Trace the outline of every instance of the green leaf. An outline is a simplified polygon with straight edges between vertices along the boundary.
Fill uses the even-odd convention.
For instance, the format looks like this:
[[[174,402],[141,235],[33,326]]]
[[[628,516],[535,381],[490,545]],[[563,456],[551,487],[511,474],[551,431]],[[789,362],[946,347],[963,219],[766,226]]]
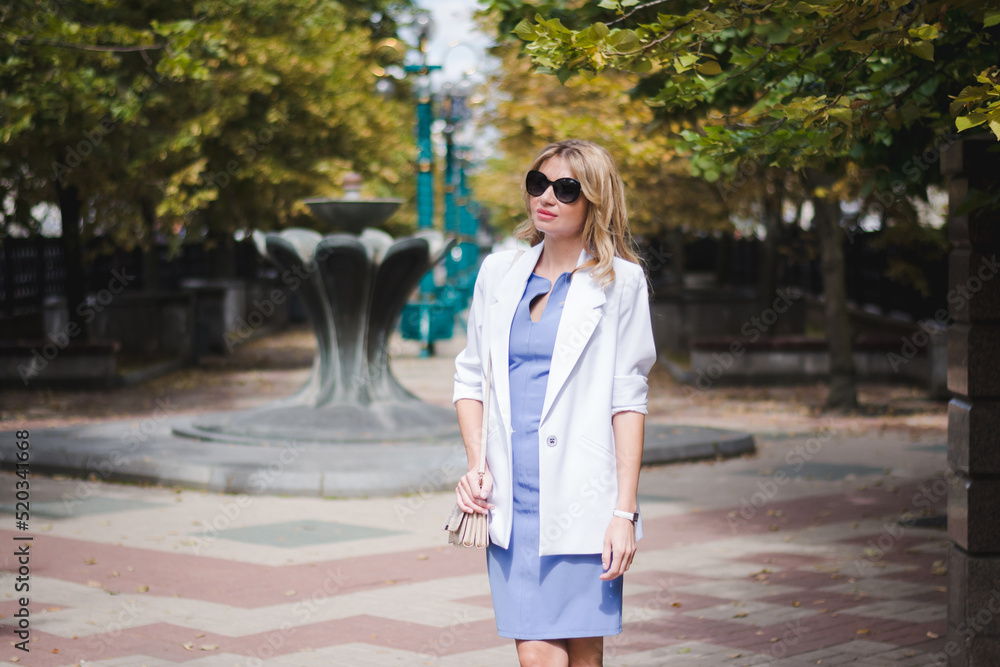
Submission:
[[[595,32],[600,38],[604,39],[610,34],[610,30],[605,23],[597,22],[592,27]]]
[[[1000,139],[1000,120],[993,119],[988,122],[990,128],[996,136],[999,141]]]
[[[828,110],[828,115],[845,124],[851,124],[853,113],[849,108],[844,108],[836,107]]]
[[[614,46],[620,51],[628,51],[636,49],[640,43],[638,37],[634,31],[627,29],[613,31],[609,36],[608,42]]]
[[[698,15],[708,20],[717,26],[724,28],[728,26],[728,22],[717,14],[707,11],[702,10],[697,12]]]
[[[938,28],[933,25],[924,24],[918,28],[911,28],[909,31],[910,36],[916,39],[923,40],[932,40],[937,38],[939,34]]]
[[[632,72],[640,74],[650,72],[653,66],[651,60],[644,58],[636,61],[631,64],[630,69]]]
[[[991,27],[995,25],[1000,24],[1000,9],[993,9],[995,10],[990,10],[985,13],[983,27]]]
[[[955,121],[956,129],[961,132],[980,125],[987,121],[988,117],[984,114],[972,113],[965,116],[959,116]]]
[[[678,59],[684,68],[688,68],[692,65],[698,60],[698,56],[694,54],[682,54]]]
[[[614,0],[602,0],[598,3],[598,7],[605,9],[613,10],[617,10],[619,7],[618,3]]]
[[[519,22],[513,31],[519,38],[525,41],[534,41],[539,36],[533,24],[526,19]]]
[[[702,63],[697,66],[698,72],[707,76],[714,76],[722,73],[722,69],[718,62],[710,60]]]
[[[928,41],[917,41],[906,46],[907,50],[919,57],[925,60],[934,62],[934,44]]]

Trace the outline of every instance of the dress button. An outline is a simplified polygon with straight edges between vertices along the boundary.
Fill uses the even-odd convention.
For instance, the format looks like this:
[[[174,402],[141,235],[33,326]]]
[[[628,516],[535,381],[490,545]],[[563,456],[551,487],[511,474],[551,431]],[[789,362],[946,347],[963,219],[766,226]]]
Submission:
[[[557,437],[553,435],[549,435],[547,439],[547,445],[551,447],[552,447],[556,446],[557,442]]]

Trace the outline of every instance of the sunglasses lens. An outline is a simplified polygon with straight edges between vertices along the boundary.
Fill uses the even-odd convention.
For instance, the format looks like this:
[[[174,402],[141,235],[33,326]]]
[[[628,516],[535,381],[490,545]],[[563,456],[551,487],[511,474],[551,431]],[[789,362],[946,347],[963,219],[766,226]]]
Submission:
[[[577,181],[570,179],[559,179],[553,184],[555,197],[560,201],[567,204],[572,203],[579,197],[581,190],[581,185]]]
[[[532,170],[528,172],[526,179],[526,191],[532,196],[541,196],[545,191],[548,188],[549,182],[545,175],[540,172]]]

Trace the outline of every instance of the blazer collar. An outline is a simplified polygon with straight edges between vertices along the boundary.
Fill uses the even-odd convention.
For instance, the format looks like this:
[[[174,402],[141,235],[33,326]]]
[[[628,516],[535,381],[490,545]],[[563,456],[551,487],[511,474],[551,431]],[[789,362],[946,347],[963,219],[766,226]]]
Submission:
[[[603,288],[592,279],[589,270],[575,272],[571,281],[557,331],[542,413],[544,419],[603,315],[603,305],[606,300]],[[492,305],[489,336],[490,352],[494,369],[498,371],[493,373],[496,396],[504,422],[510,425],[510,395],[508,367],[509,359],[509,341],[513,318],[529,277],[538,261],[544,246],[544,241],[526,250],[513,264],[498,284]],[[577,268],[593,256],[584,248],[578,257]]]

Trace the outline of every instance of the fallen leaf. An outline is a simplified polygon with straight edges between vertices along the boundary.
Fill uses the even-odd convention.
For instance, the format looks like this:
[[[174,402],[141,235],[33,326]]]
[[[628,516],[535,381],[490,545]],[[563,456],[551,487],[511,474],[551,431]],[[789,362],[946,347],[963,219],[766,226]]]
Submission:
[[[859,629],[855,632],[858,634],[870,634],[870,629]]]
[[[734,618],[742,618],[747,617],[748,613],[746,612],[739,612],[733,615]]]
[[[285,593],[286,596],[294,596],[298,593],[294,590],[287,590]]]
[[[200,649],[204,651],[209,651],[216,650],[220,647],[217,645],[211,644],[208,644],[200,646]]]
[[[801,603],[798,601],[796,600],[792,602],[792,606],[795,607],[799,607]]]
[[[191,643],[187,643],[183,644],[183,649],[190,651],[194,651],[194,645]]]
[[[146,592],[150,589],[148,585],[141,585],[136,588],[137,592]]]
[[[84,560],[85,565],[93,565],[97,563],[97,562],[96,558],[91,557]]]
[[[931,631],[927,631],[926,635],[928,638],[935,639],[939,638],[939,634]]]

